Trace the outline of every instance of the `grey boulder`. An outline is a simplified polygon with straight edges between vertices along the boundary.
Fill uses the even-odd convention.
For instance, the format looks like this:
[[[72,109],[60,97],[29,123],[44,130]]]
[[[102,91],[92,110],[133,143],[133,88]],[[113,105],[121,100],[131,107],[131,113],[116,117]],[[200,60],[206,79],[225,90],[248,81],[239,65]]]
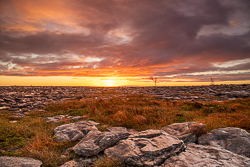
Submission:
[[[185,145],[184,145],[183,141],[179,140],[163,131],[157,130],[146,130],[129,136],[129,138],[125,140],[121,140],[113,147],[106,149],[104,154],[120,160],[128,165],[137,166],[154,166],[162,164],[165,160],[173,154],[179,153],[185,149]]]
[[[0,167],[40,167],[42,165],[42,161],[31,158],[25,157],[11,157],[3,156],[5,157],[0,157]]]
[[[250,157],[250,134],[245,130],[239,128],[231,127],[226,127],[228,128],[223,128],[215,129],[206,134],[202,135],[198,140],[198,143],[202,145],[209,145],[226,149],[227,150],[231,151],[237,154],[247,156],[245,157]]]
[[[178,155],[174,156],[171,157],[164,162],[161,166],[162,167],[205,167],[203,166],[210,167],[221,167],[219,166],[228,167],[243,167],[250,166],[250,159],[246,157],[236,154],[227,150],[215,147],[198,145],[197,145],[193,143],[187,145],[187,149],[183,152]]]
[[[67,124],[59,126],[54,129],[54,135],[56,138],[54,139],[61,142],[68,141],[74,141],[78,140],[82,138],[86,135],[91,131],[98,131],[96,125],[100,124],[90,120],[83,120],[85,121],[81,121],[74,123]]]
[[[126,128],[114,128],[104,132],[96,131],[92,131],[87,134],[79,143],[74,146],[72,150],[77,154],[83,156],[91,156],[96,155],[100,152],[105,150],[107,148],[112,146],[122,139],[124,139],[128,138],[129,134],[129,133]]]

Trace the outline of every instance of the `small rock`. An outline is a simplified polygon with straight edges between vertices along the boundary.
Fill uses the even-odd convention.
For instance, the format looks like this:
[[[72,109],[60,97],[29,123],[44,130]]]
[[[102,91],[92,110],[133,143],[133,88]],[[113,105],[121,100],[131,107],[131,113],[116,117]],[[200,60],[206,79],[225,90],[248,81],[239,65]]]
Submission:
[[[59,156],[63,159],[65,159],[69,157],[65,155],[64,155]]]
[[[3,156],[5,157],[0,157],[0,167],[40,167],[42,165],[42,161],[31,158],[25,157],[11,157]]]
[[[58,115],[51,117],[47,117],[43,119],[47,122],[57,123],[63,120],[67,119],[78,120],[83,118],[83,116],[73,116],[75,117],[68,115]],[[41,112],[47,112],[44,110],[37,110]]]
[[[26,112],[31,111],[27,108],[22,108],[23,113],[24,112]]]
[[[17,123],[17,121],[13,120],[15,121],[8,121],[11,123]]]
[[[4,107],[0,107],[0,110],[9,110],[10,108],[11,107],[2,106]]]
[[[24,95],[25,98],[33,98],[33,95]]]
[[[9,111],[19,111],[19,108],[10,108]]]
[[[12,116],[15,118],[21,118],[25,117],[25,114],[23,113],[16,113]]]

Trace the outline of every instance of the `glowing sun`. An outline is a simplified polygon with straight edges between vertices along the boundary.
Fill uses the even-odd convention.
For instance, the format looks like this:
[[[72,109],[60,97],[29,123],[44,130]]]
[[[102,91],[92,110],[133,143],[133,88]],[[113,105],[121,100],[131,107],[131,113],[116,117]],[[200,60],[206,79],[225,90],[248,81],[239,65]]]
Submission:
[[[114,86],[116,82],[115,80],[103,80],[102,82],[107,86]]]

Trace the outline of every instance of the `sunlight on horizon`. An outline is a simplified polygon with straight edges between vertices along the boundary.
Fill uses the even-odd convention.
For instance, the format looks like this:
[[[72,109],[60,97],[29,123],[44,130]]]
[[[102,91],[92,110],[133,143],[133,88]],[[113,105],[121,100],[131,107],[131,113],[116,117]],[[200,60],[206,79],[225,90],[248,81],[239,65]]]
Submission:
[[[27,77],[5,76],[0,76],[0,86],[31,86],[29,85],[36,86],[87,86],[100,87],[133,86],[154,86],[155,84],[153,81],[149,80],[135,78],[117,77],[106,77],[108,78],[102,77],[65,77],[67,76],[54,77],[50,76],[46,77]],[[206,82],[194,82],[186,81],[188,82],[168,81],[160,81],[155,85],[160,86],[189,86],[194,85],[192,86],[205,85],[211,85],[210,81]],[[241,81],[220,81],[214,83],[218,85],[221,84],[250,84],[250,80],[245,80]]]
[[[116,82],[115,80],[102,80],[102,81],[105,85],[110,87],[111,86],[115,86]]]

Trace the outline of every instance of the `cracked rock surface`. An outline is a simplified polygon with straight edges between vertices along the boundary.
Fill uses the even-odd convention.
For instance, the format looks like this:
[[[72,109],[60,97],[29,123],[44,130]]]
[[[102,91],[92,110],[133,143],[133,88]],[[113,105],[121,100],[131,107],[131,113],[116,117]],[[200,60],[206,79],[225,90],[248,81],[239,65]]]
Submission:
[[[100,152],[112,146],[122,139],[126,139],[129,135],[129,133],[126,128],[119,127],[121,128],[115,127],[117,128],[110,128],[109,131],[104,132],[96,131],[92,131],[87,134],[80,142],[73,147],[73,151],[77,154],[83,156],[91,156],[96,155]]]
[[[212,167],[221,167],[219,166],[227,167],[231,167],[235,166],[240,167],[245,167],[250,166],[250,159],[246,157],[239,155],[238,155],[227,150],[214,147],[210,146],[206,146],[198,145],[192,143],[188,145],[186,150],[178,155],[177,156],[173,156],[166,160],[161,166],[162,167],[205,167],[203,166]]]
[[[163,131],[159,130],[147,130],[141,132],[130,135],[128,139],[119,141],[116,146],[106,149],[104,153],[108,156],[110,156],[121,160],[125,163],[129,165],[136,166],[154,166],[162,164],[165,160],[173,154],[182,152],[185,148],[184,142],[170,135]]]
[[[54,129],[54,135],[56,138],[56,140],[61,142],[68,141],[75,141],[80,139],[87,135],[90,131],[98,131],[96,125],[100,124],[90,120],[83,120],[85,121],[81,121],[74,123],[66,124],[59,126]]]
[[[206,134],[202,135],[198,140],[198,143],[202,145],[209,145],[225,149],[233,152],[237,154],[247,156],[245,157],[250,157],[250,135],[246,130],[234,127],[226,127],[228,128],[223,128],[215,129]]]

